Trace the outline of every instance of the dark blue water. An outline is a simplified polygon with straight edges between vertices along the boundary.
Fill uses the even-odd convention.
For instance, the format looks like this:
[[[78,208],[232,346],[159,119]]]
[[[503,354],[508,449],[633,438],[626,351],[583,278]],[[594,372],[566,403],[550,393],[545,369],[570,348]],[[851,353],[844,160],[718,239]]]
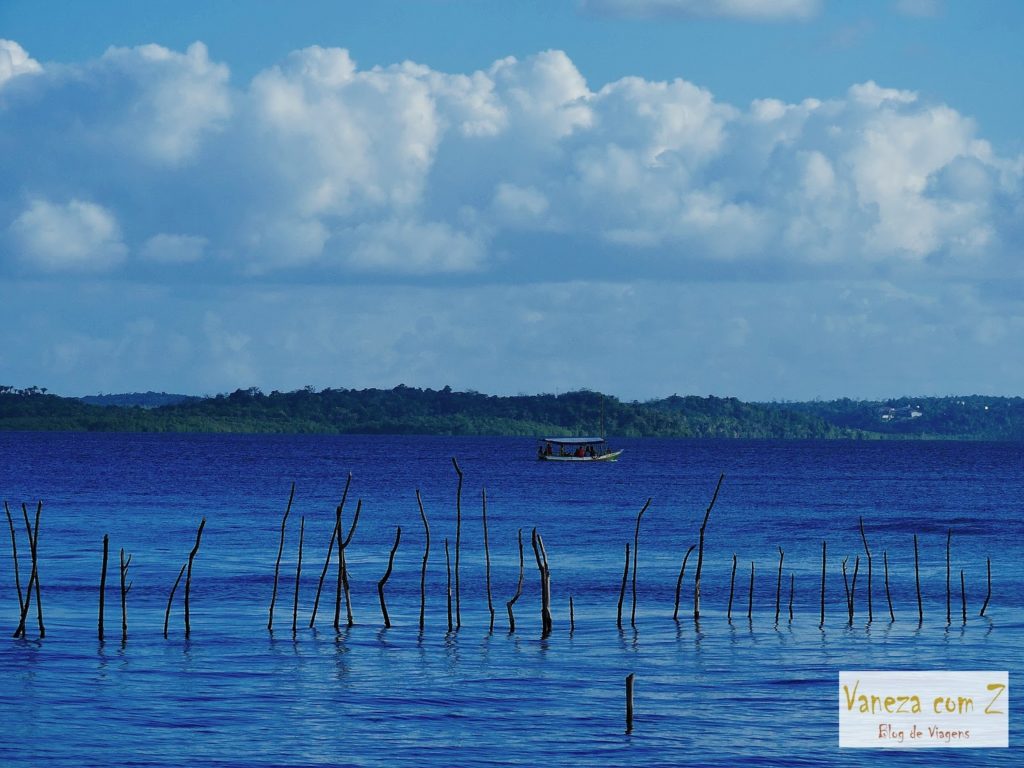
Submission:
[[[900,764],[1019,764],[1022,707],[1012,699],[1010,749],[872,753],[838,749],[837,676],[840,669],[1009,669],[1013,691],[1021,671],[1024,633],[1024,446],[1011,444],[627,440],[619,463],[576,466],[536,462],[533,441],[509,438],[180,436],[0,433],[0,492],[17,514],[23,585],[28,578],[28,552],[19,504],[43,499],[39,554],[47,638],[9,639],[19,614],[7,530],[0,558],[0,670],[5,704],[0,736],[0,765],[349,765],[563,764],[598,765],[857,765],[873,759]],[[346,521],[361,498],[363,513],[347,555],[356,625],[334,632],[333,565],[314,631],[307,622],[347,472],[354,474]],[[447,633],[444,539],[448,537],[454,566],[456,477],[450,457],[457,456],[465,475],[460,563],[461,630]],[[706,532],[700,624],[691,619],[696,551],[688,564],[679,623],[671,619],[681,558],[697,535],[720,471],[727,475]],[[625,543],[633,539],[636,514],[649,496],[653,500],[641,523],[636,627],[615,622]],[[207,520],[191,589],[191,638],[184,640],[180,587],[167,641],[161,636],[167,596],[204,516]],[[529,536],[535,525],[543,535],[551,570],[554,631],[542,639],[538,576]],[[420,489],[431,525],[426,630],[418,630],[420,568],[424,539],[414,492]],[[297,489],[288,526],[273,634],[266,629],[281,519],[293,480]],[[486,485],[496,628],[488,633],[480,492]],[[128,642],[121,644],[116,560],[120,547],[131,553]],[[111,538],[105,643],[95,637],[102,534]],[[505,603],[516,590],[519,528],[524,530],[526,569],[515,634],[509,634]],[[377,595],[397,526],[403,533],[386,593],[393,627],[384,630]],[[848,624],[841,560],[861,555],[853,626]],[[297,634],[291,632],[299,521],[306,527]],[[636,722],[632,735],[623,734],[624,676],[636,673]],[[862,516],[873,555],[873,622],[868,622],[866,562],[857,524]],[[918,626],[912,534],[919,534],[925,621]],[[821,540],[828,540],[827,617],[819,630]],[[953,622],[946,623],[945,544],[952,528]],[[781,619],[775,624],[778,547],[785,550]],[[890,622],[883,581],[882,552],[887,553],[896,622]],[[731,625],[726,618],[733,553],[739,560]],[[982,619],[986,557],[992,558],[992,601]],[[753,618],[747,622],[750,562],[755,561]],[[965,574],[968,621],[961,621],[959,570]],[[789,575],[794,575],[793,621],[788,621]],[[575,629],[569,630],[568,596],[575,607]]]

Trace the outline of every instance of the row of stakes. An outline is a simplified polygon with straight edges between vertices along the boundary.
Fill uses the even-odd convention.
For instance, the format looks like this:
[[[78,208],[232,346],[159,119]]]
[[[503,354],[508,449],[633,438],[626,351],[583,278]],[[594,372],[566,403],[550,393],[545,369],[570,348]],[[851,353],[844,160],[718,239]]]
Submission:
[[[342,517],[352,479],[349,473],[336,517],[326,558],[320,576],[308,627],[314,627],[324,585],[336,550],[337,562],[333,625],[336,631],[341,627],[341,605],[344,600],[347,627],[355,624],[345,558],[360,518],[362,502],[358,500],[350,528],[346,532]],[[39,638],[45,638],[38,559],[38,542],[42,501],[37,505],[33,522],[26,505],[21,505],[31,560],[30,574],[24,591],[22,587],[15,524],[6,501],[4,505],[10,530],[20,620],[12,637],[24,637],[34,595]],[[448,632],[461,628],[460,569],[463,473],[455,458],[451,459],[458,477],[453,581],[451,551],[446,537],[444,543],[447,576],[446,587]],[[681,592],[690,555],[698,549],[693,595],[693,619],[699,620],[705,532],[724,479],[724,473],[719,478],[699,531],[698,544],[690,546],[684,556],[676,585],[673,619],[678,621]],[[617,607],[617,627],[622,628],[624,601],[631,576],[630,626],[636,628],[638,553],[641,521],[651,502],[649,498],[637,515],[632,546],[625,542],[625,560]],[[166,606],[163,635],[168,638],[170,615],[177,590],[184,577],[184,636],[190,637],[190,599],[193,564],[198,554],[206,521],[204,517],[197,529],[195,542],[172,587]],[[552,632],[550,569],[542,535],[534,528],[531,534],[531,543],[540,578],[541,618],[543,637]],[[286,528],[296,490],[293,482],[282,521],[266,629],[273,630]],[[128,639],[127,598],[132,586],[129,574],[132,558],[122,547],[119,554],[119,569],[122,643]],[[421,569],[419,627],[422,631],[425,625],[426,575],[431,539],[429,524],[418,489],[415,494],[426,537]],[[487,495],[482,490],[482,514],[487,604],[490,616],[489,631],[494,631],[495,611],[492,595],[487,520]],[[390,577],[403,530],[398,526],[384,575],[378,582],[378,594],[384,627],[392,627],[385,598],[385,585]],[[523,531],[518,529],[519,572],[515,593],[506,603],[510,634],[516,631],[514,608],[522,593],[525,566]],[[861,557],[857,554],[850,578],[845,557],[842,566],[849,625],[854,622],[856,589]],[[109,552],[109,535],[103,537],[102,567],[99,594],[98,637],[104,639],[105,600]],[[300,575],[302,570],[304,517],[300,525],[292,614],[292,633],[297,633]],[[873,560],[861,518],[860,531],[867,561],[867,600],[868,622],[874,621],[872,598]],[[950,556],[952,531],[948,531],[946,546],[946,625],[952,624]],[[782,605],[784,551],[780,546],[775,607],[775,624],[779,622]],[[824,627],[827,544],[822,541],[820,627]],[[914,557],[919,625],[923,620],[917,534],[914,535]],[[738,557],[734,553],[726,620],[732,622]],[[883,552],[884,581],[890,621],[896,621],[890,592],[887,552]],[[755,563],[751,562],[746,618],[752,621]],[[979,615],[984,616],[991,597],[991,558],[987,558],[987,594]],[[968,622],[963,569],[960,573],[962,621]],[[788,616],[792,622],[795,575],[789,574]],[[569,595],[570,632],[574,630],[574,603]]]

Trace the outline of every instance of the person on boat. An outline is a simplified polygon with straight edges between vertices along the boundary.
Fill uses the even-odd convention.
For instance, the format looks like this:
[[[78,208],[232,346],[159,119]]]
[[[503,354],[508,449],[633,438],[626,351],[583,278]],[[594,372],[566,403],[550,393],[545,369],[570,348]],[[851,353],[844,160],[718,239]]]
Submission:
[[[551,443],[547,443],[546,446],[545,451],[546,455],[550,456],[553,452]]]
[[[575,454],[577,458],[583,458],[585,455],[585,447],[581,445],[582,446],[579,446]]]

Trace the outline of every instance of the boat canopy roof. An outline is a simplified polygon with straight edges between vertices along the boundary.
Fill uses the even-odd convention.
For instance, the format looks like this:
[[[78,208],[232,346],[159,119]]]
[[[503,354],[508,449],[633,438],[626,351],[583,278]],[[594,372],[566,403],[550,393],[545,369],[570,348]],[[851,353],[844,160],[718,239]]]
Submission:
[[[606,439],[599,437],[556,437],[554,438],[544,438],[542,442],[558,445],[576,445],[599,444],[604,443]]]

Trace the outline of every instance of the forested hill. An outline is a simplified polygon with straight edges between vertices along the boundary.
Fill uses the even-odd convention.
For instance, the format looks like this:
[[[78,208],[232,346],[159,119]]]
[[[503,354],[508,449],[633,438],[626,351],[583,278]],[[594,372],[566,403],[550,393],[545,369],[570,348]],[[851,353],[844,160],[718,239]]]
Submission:
[[[551,395],[501,397],[469,392],[398,387],[390,390],[309,389],[265,394],[254,388],[217,396],[152,407],[102,406],[49,394],[38,388],[19,390],[0,386],[0,429],[94,431],[407,434],[555,436],[598,434],[603,407],[606,434],[617,436],[744,437],[753,438],[829,438],[855,436],[855,431],[834,427],[818,417],[743,402],[730,398],[673,397],[644,403],[624,403],[615,398],[588,391]]]
[[[167,404],[153,405],[160,397],[148,392],[140,405],[103,405],[53,395],[37,387],[21,390],[0,386],[0,430],[29,430],[165,432],[314,433],[564,436],[598,434],[603,410],[606,433],[613,436],[765,438],[935,438],[1024,440],[1024,399],[976,397],[757,404],[727,398],[689,396],[630,403],[589,391],[509,397],[489,396],[480,393],[398,387],[389,390],[311,389],[265,394],[255,388],[204,398],[169,396]],[[118,396],[105,396],[101,402],[118,402]]]

